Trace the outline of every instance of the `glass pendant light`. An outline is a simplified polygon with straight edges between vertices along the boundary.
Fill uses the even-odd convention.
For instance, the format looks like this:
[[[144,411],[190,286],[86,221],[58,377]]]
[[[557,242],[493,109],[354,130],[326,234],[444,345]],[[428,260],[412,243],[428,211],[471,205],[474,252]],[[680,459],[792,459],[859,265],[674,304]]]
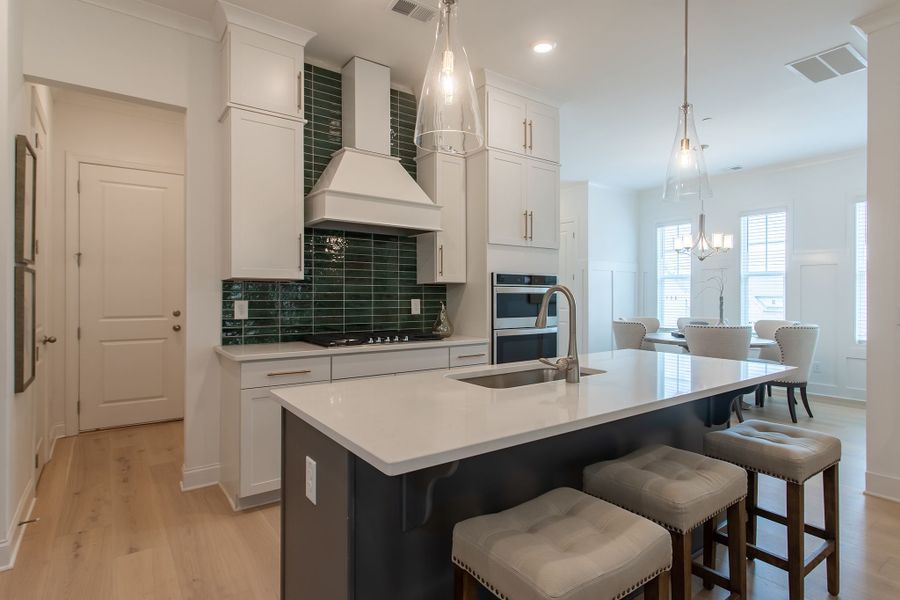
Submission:
[[[435,45],[429,61],[419,101],[415,133],[415,145],[424,150],[464,155],[483,147],[484,135],[472,74],[466,53],[460,41],[458,30],[458,11],[457,0],[440,0],[440,18],[437,26]]]
[[[684,25],[684,88],[683,103],[679,110],[678,124],[671,154],[669,160],[664,195],[664,201],[673,203],[691,201],[704,200],[712,197],[702,147],[699,141],[695,125],[692,106],[688,100],[688,0],[685,0]]]

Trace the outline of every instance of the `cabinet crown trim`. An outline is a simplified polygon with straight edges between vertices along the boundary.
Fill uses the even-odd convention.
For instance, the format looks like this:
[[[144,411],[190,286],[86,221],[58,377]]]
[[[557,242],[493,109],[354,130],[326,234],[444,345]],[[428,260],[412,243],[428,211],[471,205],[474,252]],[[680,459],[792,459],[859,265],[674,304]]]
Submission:
[[[288,42],[304,46],[318,34],[309,30],[244,8],[223,0],[218,0],[213,19],[214,28],[219,39],[224,36],[226,29],[230,26],[235,25],[278,38]]]
[[[557,98],[538,88],[512,78],[484,68],[481,72],[476,73],[475,79],[476,87],[484,87],[498,89],[521,96],[527,99],[547,105],[558,109],[561,103]]]

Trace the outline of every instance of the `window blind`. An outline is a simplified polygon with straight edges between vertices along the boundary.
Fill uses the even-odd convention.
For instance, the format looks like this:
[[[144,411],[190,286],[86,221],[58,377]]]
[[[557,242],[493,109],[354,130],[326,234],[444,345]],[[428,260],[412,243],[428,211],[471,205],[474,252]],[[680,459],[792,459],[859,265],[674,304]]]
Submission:
[[[688,222],[657,227],[657,314],[662,327],[676,327],[678,318],[690,316],[691,280],[691,254],[675,252],[675,242],[678,237],[691,234],[691,226]]]
[[[855,285],[856,289],[855,298],[855,333],[857,343],[865,343],[867,339],[867,202],[863,201],[855,204]]]
[[[742,323],[753,323],[762,319],[785,319],[786,229],[786,212],[780,211],[747,215],[741,218],[741,284],[742,288],[741,317]]]

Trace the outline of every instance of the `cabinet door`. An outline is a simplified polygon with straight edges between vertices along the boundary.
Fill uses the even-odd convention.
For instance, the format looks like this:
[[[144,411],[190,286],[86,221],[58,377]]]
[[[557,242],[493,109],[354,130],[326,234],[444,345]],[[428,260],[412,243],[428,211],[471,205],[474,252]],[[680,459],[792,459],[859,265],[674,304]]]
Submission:
[[[527,115],[529,130],[529,155],[537,158],[554,162],[559,162],[559,117],[558,109],[547,105],[529,101],[527,108]]]
[[[437,283],[465,283],[466,279],[466,184],[465,161],[463,157],[440,155],[437,160],[438,164],[437,173],[437,203],[442,206],[442,231],[437,232]]]
[[[489,243],[525,246],[529,244],[528,239],[526,200],[526,166],[530,159],[491,151],[488,161],[488,197]]]
[[[240,463],[240,496],[244,497],[279,489],[280,485],[281,463],[281,407],[271,394],[270,388],[247,389],[241,392]]]
[[[227,102],[234,104],[280,114],[293,118],[303,118],[303,90],[304,50],[303,46],[235,25],[229,25],[224,57],[225,63]]]
[[[530,160],[527,169],[527,207],[529,219],[529,237],[530,245],[543,248],[559,248],[559,169],[557,165]]]
[[[303,279],[303,203],[302,192],[303,146],[302,123],[247,111],[231,108],[226,118],[229,130],[229,231],[226,278],[275,279]]]
[[[520,154],[525,154],[527,150],[527,133],[526,100],[518,95],[496,89],[487,89],[487,146]]]

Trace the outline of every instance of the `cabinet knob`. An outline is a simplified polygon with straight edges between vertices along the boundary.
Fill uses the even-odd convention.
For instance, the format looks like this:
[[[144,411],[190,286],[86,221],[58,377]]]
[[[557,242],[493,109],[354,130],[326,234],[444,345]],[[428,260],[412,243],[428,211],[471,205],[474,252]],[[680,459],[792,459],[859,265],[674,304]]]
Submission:
[[[173,331],[177,332],[181,331],[182,327],[181,326],[177,324],[172,327]]]

